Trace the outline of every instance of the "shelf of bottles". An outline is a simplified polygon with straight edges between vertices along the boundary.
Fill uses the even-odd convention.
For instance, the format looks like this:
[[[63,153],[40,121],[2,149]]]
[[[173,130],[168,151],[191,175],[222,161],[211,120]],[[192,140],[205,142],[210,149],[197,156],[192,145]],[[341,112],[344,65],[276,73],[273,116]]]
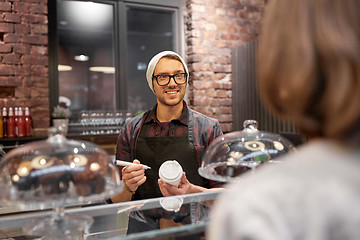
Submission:
[[[30,112],[28,107],[8,107],[10,108],[3,107],[1,111],[0,122],[0,138],[6,138],[27,137],[32,136],[32,121],[30,116]]]
[[[30,111],[28,107],[3,107],[0,112],[0,160],[12,149],[20,146],[23,141],[28,138],[32,136],[32,121],[30,115]]]
[[[69,125],[68,135],[108,135],[119,134],[121,128],[127,119],[132,117],[134,115],[129,112],[121,110],[117,111],[97,111],[84,111],[80,113],[79,119],[75,122],[70,122]]]

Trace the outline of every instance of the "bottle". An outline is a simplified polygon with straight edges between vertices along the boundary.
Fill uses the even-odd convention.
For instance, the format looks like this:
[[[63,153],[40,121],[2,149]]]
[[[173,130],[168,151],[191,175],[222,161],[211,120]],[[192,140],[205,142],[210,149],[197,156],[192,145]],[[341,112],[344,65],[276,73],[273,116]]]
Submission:
[[[32,121],[30,116],[30,112],[28,107],[26,107],[25,110],[25,136],[32,136]]]
[[[0,138],[3,138],[4,137],[3,132],[3,122],[1,114],[0,115]]]
[[[14,137],[16,136],[15,133],[15,119],[12,107],[9,107],[9,112],[7,122],[7,137],[12,138],[10,137]]]
[[[17,127],[17,136],[20,137],[24,137],[26,132],[24,131],[26,131],[25,127],[26,129],[25,123],[25,119],[23,115],[23,112],[22,107],[20,107],[18,108]]]
[[[14,113],[15,127],[15,137],[18,136],[18,107],[15,107],[14,109]]]
[[[3,133],[4,137],[7,137],[7,111],[6,107],[3,107],[2,115],[3,129]]]

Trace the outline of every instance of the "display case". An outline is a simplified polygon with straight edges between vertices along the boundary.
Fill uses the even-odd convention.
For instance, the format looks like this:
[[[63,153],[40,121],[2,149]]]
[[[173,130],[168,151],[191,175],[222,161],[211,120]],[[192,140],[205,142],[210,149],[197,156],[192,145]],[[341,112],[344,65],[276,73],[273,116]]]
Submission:
[[[218,137],[209,145],[204,154],[201,165],[198,170],[199,174],[203,177],[211,180],[225,182],[230,182],[234,181],[244,173],[248,171],[255,172],[255,170],[265,165],[272,164],[279,164],[283,161],[280,157],[291,152],[297,151],[295,147],[289,140],[278,134],[259,130],[257,120],[247,120],[243,122],[244,129],[241,131],[236,131],[224,134]]]
[[[83,236],[83,231],[91,225],[94,220],[88,215],[71,215],[64,213],[65,207],[96,202],[114,195],[122,191],[123,186],[118,169],[114,164],[110,157],[103,149],[96,145],[85,141],[78,141],[66,139],[64,135],[64,127],[52,128],[48,129],[49,137],[45,140],[31,142],[10,151],[0,162],[0,205],[16,208],[26,211],[36,211],[40,209],[53,209],[52,214],[38,219],[33,219],[28,224],[24,224],[22,230],[29,235],[44,235],[46,239],[58,240],[67,239],[79,239],[79,236]],[[12,212],[5,208],[4,212]]]
[[[100,202],[95,202],[89,205],[66,207],[65,214],[74,216],[76,215],[92,217],[93,221],[92,225],[85,229],[81,239],[188,239],[199,239],[203,236],[209,220],[209,215],[215,200],[222,190],[178,196],[158,198],[120,203],[112,204],[108,204],[104,201]],[[42,239],[43,236],[32,236],[26,235],[23,229],[32,222],[54,213],[49,210],[22,212],[17,212],[15,208],[0,208],[0,239],[10,238],[17,239]]]

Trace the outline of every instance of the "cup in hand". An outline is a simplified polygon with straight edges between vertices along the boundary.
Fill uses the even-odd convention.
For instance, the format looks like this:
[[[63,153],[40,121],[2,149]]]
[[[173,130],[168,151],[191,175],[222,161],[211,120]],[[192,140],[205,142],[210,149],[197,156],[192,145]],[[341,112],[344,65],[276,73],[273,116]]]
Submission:
[[[182,177],[183,170],[180,164],[175,160],[170,160],[166,161],[160,166],[159,171],[159,177],[165,182],[172,185],[177,186],[179,185],[181,177]]]

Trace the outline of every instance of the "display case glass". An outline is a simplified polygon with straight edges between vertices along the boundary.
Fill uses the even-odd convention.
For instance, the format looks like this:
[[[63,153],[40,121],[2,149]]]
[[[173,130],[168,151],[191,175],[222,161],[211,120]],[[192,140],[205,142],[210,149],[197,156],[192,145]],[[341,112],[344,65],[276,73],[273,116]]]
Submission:
[[[156,239],[199,239],[203,236],[209,220],[209,215],[215,200],[222,190],[204,193],[200,193],[169,197],[158,198],[120,203],[107,204],[105,201],[95,202],[91,205],[74,206],[70,206],[65,209],[65,214],[76,216],[91,216],[93,220],[92,226],[84,230],[82,239]],[[54,213],[50,210],[18,212],[13,208],[0,208],[0,238],[42,239],[43,236],[29,236],[23,231],[24,227],[32,222]]]

